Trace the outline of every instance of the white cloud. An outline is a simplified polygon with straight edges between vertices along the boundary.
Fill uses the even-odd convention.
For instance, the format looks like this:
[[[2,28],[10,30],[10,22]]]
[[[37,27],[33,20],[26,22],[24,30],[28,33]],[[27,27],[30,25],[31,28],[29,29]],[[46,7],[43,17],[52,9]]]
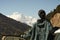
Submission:
[[[17,12],[12,13],[11,15],[7,15],[7,16],[16,20],[27,24],[31,26],[32,26],[32,24],[36,22],[37,19],[32,17],[33,16],[26,16],[21,13]]]
[[[20,14],[17,12],[12,13],[14,14],[8,15],[7,16],[14,19],[18,21],[20,21],[22,14]]]

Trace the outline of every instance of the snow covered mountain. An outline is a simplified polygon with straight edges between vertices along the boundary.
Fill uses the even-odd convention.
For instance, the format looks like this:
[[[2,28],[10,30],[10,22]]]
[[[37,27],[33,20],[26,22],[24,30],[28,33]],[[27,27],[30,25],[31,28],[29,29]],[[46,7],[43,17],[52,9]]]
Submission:
[[[36,22],[37,18],[34,18],[30,16],[26,16],[18,12],[14,12],[13,14],[9,15],[7,15],[7,16],[16,20],[27,24],[31,26]]]

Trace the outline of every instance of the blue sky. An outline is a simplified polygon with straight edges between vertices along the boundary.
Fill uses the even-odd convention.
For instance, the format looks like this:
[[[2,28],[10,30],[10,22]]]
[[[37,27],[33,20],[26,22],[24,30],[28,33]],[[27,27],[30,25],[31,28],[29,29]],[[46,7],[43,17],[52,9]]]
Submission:
[[[14,12],[19,12],[25,15],[29,16],[38,17],[37,15],[38,11],[38,10],[43,9],[47,12],[45,13],[47,13],[54,9],[54,7],[55,9],[57,5],[60,4],[60,0],[0,0],[0,13],[4,14],[5,15],[10,15]]]

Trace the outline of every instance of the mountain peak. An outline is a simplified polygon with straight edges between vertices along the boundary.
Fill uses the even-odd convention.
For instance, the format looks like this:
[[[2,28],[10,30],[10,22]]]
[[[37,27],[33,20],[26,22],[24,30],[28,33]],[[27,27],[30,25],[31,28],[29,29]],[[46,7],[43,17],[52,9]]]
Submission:
[[[0,34],[3,35],[19,35],[24,32],[28,30],[30,27],[30,26],[24,23],[22,23],[11,18],[4,16],[6,15],[0,14]]]

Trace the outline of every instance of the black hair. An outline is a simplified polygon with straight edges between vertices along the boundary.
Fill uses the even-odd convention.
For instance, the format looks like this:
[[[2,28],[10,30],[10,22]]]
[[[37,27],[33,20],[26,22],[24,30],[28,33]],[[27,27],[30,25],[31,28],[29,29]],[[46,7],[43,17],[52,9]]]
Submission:
[[[45,11],[41,9],[41,10],[38,11],[38,15],[42,14],[43,12],[45,15]]]
[[[40,16],[45,17],[46,14],[44,10],[43,11],[42,9],[38,11],[38,16],[40,17],[42,17]],[[42,14],[43,14],[43,15],[42,16]]]

